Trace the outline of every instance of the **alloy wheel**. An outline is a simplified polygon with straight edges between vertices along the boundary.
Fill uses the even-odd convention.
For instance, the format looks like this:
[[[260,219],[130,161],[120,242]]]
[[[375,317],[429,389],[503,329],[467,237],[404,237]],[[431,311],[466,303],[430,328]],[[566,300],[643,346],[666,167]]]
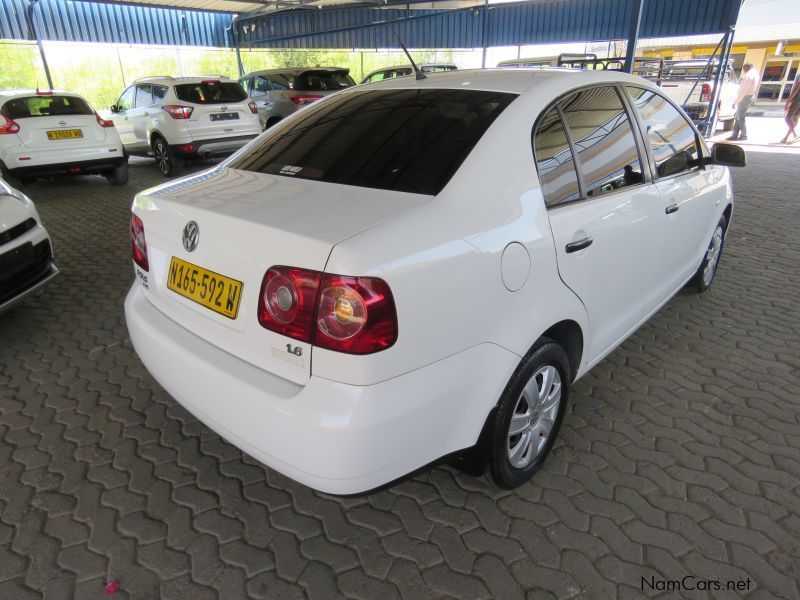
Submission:
[[[557,368],[551,365],[544,365],[537,370],[525,386],[517,401],[510,421],[506,446],[508,458],[512,467],[522,469],[531,464],[540,454],[546,446],[556,421],[562,396],[562,385],[560,373]]]
[[[713,236],[706,255],[705,266],[702,273],[702,281],[705,286],[708,286],[713,278],[720,258],[724,233],[721,225],[718,225]]]
[[[155,159],[158,167],[162,174],[167,175],[170,173],[170,160],[167,149],[164,143],[160,140],[155,143],[154,151]]]

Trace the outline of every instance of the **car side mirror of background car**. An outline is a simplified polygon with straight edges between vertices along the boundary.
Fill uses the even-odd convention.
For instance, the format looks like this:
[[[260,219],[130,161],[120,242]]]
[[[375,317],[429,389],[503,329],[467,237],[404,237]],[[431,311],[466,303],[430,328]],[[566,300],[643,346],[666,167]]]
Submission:
[[[116,104],[112,104],[109,108],[112,113],[117,113],[119,112],[119,108]]]
[[[739,146],[734,144],[720,143],[715,143],[711,150],[711,156],[710,163],[719,165],[737,167],[742,167],[746,166],[746,156],[744,150]]]

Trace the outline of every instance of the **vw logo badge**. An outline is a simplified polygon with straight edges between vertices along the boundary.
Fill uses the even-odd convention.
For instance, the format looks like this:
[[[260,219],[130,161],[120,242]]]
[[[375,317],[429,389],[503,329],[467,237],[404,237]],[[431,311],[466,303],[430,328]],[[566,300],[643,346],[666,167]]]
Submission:
[[[66,121],[61,120],[58,124],[60,125],[58,126],[65,126],[67,125]]]
[[[194,251],[197,246],[199,239],[199,225],[194,221],[189,221],[183,229],[182,240],[184,249],[188,252]]]

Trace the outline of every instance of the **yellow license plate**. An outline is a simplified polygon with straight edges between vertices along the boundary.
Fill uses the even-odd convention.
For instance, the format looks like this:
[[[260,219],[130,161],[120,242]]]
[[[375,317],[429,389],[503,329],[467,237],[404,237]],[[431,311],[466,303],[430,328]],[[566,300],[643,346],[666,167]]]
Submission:
[[[83,138],[82,129],[69,129],[67,130],[55,130],[47,131],[47,136],[49,140],[74,139]]]
[[[244,283],[192,264],[173,256],[170,265],[167,282],[168,288],[180,295],[193,301],[215,312],[232,319],[236,319]]]

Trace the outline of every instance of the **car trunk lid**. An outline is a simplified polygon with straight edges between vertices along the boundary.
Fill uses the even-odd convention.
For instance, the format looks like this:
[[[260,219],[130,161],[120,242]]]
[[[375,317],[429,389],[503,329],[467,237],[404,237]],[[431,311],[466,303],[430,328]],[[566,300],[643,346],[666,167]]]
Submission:
[[[333,246],[365,229],[416,207],[431,198],[423,195],[355,187],[221,168],[154,189],[137,196],[133,210],[143,221],[150,266],[149,273],[139,275],[147,287],[146,294],[152,303],[169,317],[202,338],[243,360],[302,385],[310,376],[310,345],[265,329],[258,323],[257,310],[262,278],[270,266],[283,265],[323,271]],[[167,278],[174,258],[242,283],[235,318],[221,314],[170,289]],[[189,222],[197,223],[197,246],[190,252],[183,245],[183,231]]]

